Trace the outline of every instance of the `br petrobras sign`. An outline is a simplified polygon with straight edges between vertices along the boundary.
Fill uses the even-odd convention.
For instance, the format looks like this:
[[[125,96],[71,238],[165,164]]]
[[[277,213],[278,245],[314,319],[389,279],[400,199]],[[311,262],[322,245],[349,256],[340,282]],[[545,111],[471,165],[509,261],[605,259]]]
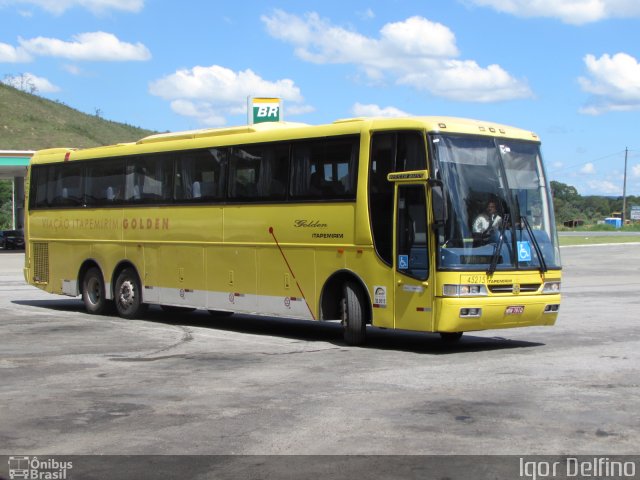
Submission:
[[[268,122],[277,122],[283,120],[282,111],[282,100],[278,98],[250,97],[248,106],[249,112],[249,123],[252,124]]]

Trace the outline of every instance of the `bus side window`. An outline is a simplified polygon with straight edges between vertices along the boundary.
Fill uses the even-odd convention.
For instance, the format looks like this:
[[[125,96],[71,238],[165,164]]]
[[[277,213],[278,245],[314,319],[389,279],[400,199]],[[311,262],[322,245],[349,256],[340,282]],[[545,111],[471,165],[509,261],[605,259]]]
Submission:
[[[172,181],[171,177],[170,158],[163,155],[143,155],[143,156],[131,158],[127,161],[126,170],[125,193],[125,200],[137,203],[158,203],[170,201],[171,196],[170,194]]]
[[[32,167],[30,177],[31,175],[31,189],[29,197],[30,207],[31,209],[38,208],[44,208],[48,207],[47,190],[49,182],[49,178],[53,172],[53,168],[51,166],[44,165],[40,166],[36,166]]]
[[[286,197],[286,182],[288,177],[289,163],[289,143],[278,143],[270,146],[264,153],[263,161],[258,183],[258,193],[260,198],[278,200],[284,200]]]
[[[426,152],[424,136],[421,132],[408,130],[410,131],[384,132],[374,133],[372,137],[369,172],[369,207],[373,240],[376,251],[381,259],[388,265],[392,264],[393,208],[393,186],[387,179],[387,175],[392,172],[418,170],[426,170]]]
[[[397,145],[396,166],[395,171],[402,171],[423,170],[427,168],[426,163],[426,158],[425,141],[423,136],[420,132],[407,131],[407,132],[398,132]]]
[[[290,180],[291,197],[302,199],[355,199],[358,158],[358,137],[344,137],[338,138],[303,141],[294,143],[292,149],[292,168]]]
[[[224,196],[224,185],[226,162],[226,149],[211,148],[213,149],[181,152],[175,163],[174,186],[173,196],[176,201],[181,202],[204,201],[221,200]]]
[[[395,133],[379,133],[372,136],[371,155],[369,170],[369,206],[374,246],[381,259],[387,264],[392,265],[393,219],[393,184],[387,181],[387,174],[392,172],[395,155]]]
[[[420,280],[427,280],[429,271],[429,262],[427,242],[426,203],[425,191],[422,186],[410,185],[401,185],[398,190],[398,196],[397,255],[407,258],[407,264],[402,267],[398,266],[399,270],[403,273]]]
[[[51,199],[48,204],[53,207],[74,206],[80,206],[83,200],[82,183],[82,165],[71,164],[60,164],[53,166],[55,179],[52,185]]]
[[[116,203],[122,200],[122,193],[124,189],[124,162],[118,159],[114,159],[109,162],[91,162],[87,164],[86,173],[85,196],[85,204],[88,206],[98,206],[112,203]]]
[[[229,199],[248,200],[257,197],[257,184],[259,176],[260,164],[262,160],[262,148],[253,146],[249,147],[235,147],[231,149],[229,164]]]
[[[242,146],[232,148],[229,163],[229,198],[246,201],[257,201],[284,200],[286,196],[286,188],[285,183],[288,176],[289,160],[289,143],[275,142],[273,143]]]

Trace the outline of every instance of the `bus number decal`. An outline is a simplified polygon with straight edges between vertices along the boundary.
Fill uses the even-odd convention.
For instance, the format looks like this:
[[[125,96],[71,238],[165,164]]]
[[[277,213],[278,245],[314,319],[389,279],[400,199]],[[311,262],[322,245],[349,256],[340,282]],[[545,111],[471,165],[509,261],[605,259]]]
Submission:
[[[463,278],[462,282],[464,283],[477,284],[485,284],[487,280],[487,279],[486,275],[468,275]]]

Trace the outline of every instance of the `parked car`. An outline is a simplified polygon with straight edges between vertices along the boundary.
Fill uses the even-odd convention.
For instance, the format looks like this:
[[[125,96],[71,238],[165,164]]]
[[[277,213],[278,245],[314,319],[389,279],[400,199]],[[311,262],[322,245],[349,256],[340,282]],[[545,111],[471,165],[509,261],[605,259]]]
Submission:
[[[19,230],[7,230],[0,232],[0,245],[3,249],[7,250],[12,249],[25,249],[24,235],[23,231]]]

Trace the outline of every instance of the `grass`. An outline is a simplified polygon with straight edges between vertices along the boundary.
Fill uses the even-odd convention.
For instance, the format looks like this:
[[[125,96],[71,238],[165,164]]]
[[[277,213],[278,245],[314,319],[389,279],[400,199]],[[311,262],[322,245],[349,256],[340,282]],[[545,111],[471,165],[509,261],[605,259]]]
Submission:
[[[110,121],[95,115],[90,115],[53,101],[15,89],[0,82],[0,149],[13,150],[34,150],[53,147],[72,147],[85,148],[138,140],[154,132],[129,125]]]
[[[640,236],[589,236],[586,231],[584,236],[560,236],[559,240],[561,246],[587,245],[610,244],[637,242],[640,243]]]
[[[621,232],[630,231],[635,232],[640,231],[640,222],[635,222],[622,228],[616,228],[612,225],[606,224],[594,224],[584,225],[579,227],[573,228],[568,228],[562,225],[558,225],[558,232],[579,232],[602,231]]]

